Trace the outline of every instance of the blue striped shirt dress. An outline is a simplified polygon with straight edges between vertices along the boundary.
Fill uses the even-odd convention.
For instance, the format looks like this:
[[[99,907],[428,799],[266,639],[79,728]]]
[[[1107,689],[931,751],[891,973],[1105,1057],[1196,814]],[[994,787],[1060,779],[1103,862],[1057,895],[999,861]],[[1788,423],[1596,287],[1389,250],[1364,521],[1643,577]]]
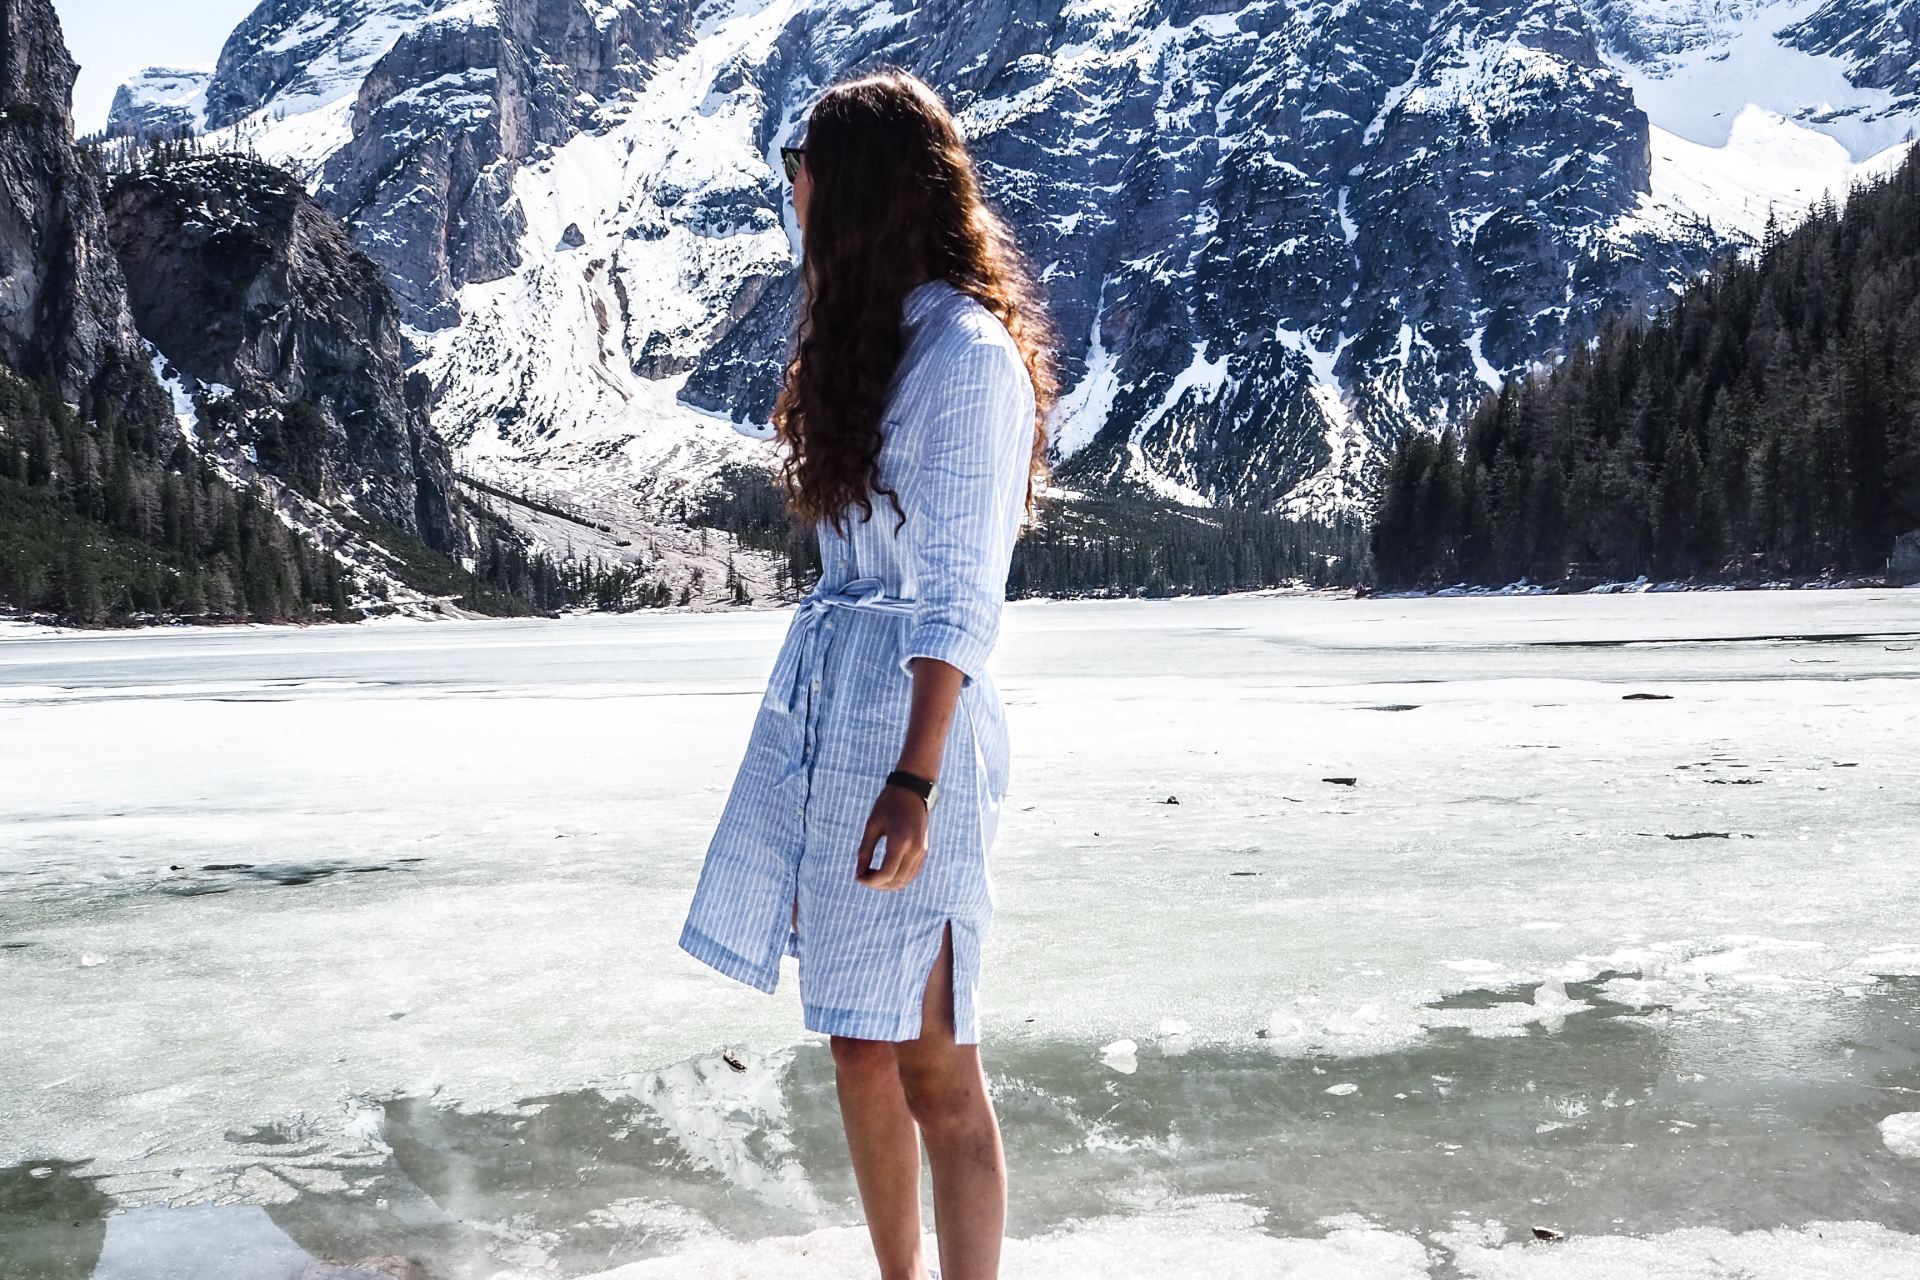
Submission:
[[[1001,699],[985,664],[996,642],[1012,551],[1021,522],[1035,420],[1034,391],[1018,347],[997,316],[954,284],[936,277],[912,289],[902,305],[907,346],[889,392],[878,467],[906,515],[903,526],[886,496],[875,494],[870,517],[852,507],[844,536],[823,519],[817,526],[823,576],[793,612],[698,879],[678,945],[720,973],[772,993],[785,955],[796,957],[804,1024],[810,1031],[897,1042],[920,1035],[924,989],[947,923],[952,922],[954,1032],[958,1043],[977,1043],[981,949],[994,911],[987,859],[1009,782],[1009,746]],[[964,675],[943,753],[924,864],[904,890],[875,890],[855,881],[855,864],[866,821],[904,742],[911,699],[911,659],[924,656],[950,662]]]

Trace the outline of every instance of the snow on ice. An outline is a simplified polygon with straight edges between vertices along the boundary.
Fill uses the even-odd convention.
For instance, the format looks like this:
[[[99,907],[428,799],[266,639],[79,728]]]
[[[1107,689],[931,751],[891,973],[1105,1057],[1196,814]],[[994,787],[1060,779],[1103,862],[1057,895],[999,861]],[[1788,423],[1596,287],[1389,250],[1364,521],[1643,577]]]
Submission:
[[[994,868],[997,914],[986,965],[987,1058],[1016,1173],[1009,1276],[1130,1274],[1204,1259],[1207,1275],[1514,1276],[1697,1275],[1902,1277],[1920,1264],[1915,1114],[1920,900],[1914,865],[1918,595],[1861,591],[1406,600],[1252,598],[1011,604],[996,668],[1018,753]],[[0,1168],[84,1158],[90,1183],[115,1200],[103,1256],[163,1258],[214,1231],[244,1258],[294,1257],[303,1210],[354,1223],[391,1195],[433,1216],[448,1265],[486,1258],[485,1277],[843,1275],[864,1255],[822,1039],[802,1030],[790,965],[773,999],[727,982],[677,953],[672,941],[785,616],[778,612],[90,634],[0,633],[0,975],[23,1015],[0,1027]]]

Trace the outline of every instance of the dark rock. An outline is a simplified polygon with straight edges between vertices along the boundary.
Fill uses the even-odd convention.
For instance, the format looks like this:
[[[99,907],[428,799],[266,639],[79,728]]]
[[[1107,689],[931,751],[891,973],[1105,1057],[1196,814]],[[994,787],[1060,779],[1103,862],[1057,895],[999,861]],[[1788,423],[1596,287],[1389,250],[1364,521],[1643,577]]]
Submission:
[[[1920,0],[1884,0],[1866,5],[1857,0],[1828,0],[1783,33],[1790,45],[1805,52],[1833,57],[1851,68],[1850,80],[1858,86],[1884,90],[1897,97],[1908,98],[1920,93]]]
[[[119,403],[130,397],[136,384],[157,393],[127,300],[124,279],[108,237],[100,199],[100,176],[91,156],[74,147],[70,101],[76,71],[50,0],[0,0],[0,181],[0,366],[23,374],[49,376],[69,401],[78,402],[86,391]]]
[[[1920,583],[1920,529],[1896,537],[1888,562],[1888,578],[1891,585],[1905,586]]]
[[[163,168],[117,176],[107,199],[107,221],[140,329],[179,371],[198,382],[231,388],[238,413],[256,424],[269,417],[272,446],[259,449],[262,464],[299,491],[331,504],[348,498],[442,550],[452,547],[451,465],[445,444],[429,431],[423,382],[411,388],[403,375],[400,315],[376,265],[356,248],[345,228],[284,171],[233,155],[174,160]]]

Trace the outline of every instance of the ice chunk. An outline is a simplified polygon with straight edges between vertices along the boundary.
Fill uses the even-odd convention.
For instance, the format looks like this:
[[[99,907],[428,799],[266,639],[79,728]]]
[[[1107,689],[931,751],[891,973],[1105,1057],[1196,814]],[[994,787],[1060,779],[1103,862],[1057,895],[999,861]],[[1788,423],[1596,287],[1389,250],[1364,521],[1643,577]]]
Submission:
[[[1880,1123],[1879,1128],[1885,1145],[1897,1155],[1920,1160],[1920,1112],[1906,1112],[1887,1116]]]
[[[1108,1043],[1100,1049],[1100,1057],[1103,1063],[1110,1068],[1123,1074],[1133,1074],[1137,1069],[1136,1042],[1128,1037]]]

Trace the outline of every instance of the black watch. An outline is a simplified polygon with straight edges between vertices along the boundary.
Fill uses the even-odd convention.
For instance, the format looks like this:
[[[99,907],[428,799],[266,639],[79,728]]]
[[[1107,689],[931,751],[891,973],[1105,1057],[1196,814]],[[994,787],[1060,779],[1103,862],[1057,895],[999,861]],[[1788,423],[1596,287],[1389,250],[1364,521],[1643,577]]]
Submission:
[[[896,769],[887,776],[885,784],[900,786],[913,792],[923,800],[929,812],[936,801],[939,789],[937,782],[907,771]]]

